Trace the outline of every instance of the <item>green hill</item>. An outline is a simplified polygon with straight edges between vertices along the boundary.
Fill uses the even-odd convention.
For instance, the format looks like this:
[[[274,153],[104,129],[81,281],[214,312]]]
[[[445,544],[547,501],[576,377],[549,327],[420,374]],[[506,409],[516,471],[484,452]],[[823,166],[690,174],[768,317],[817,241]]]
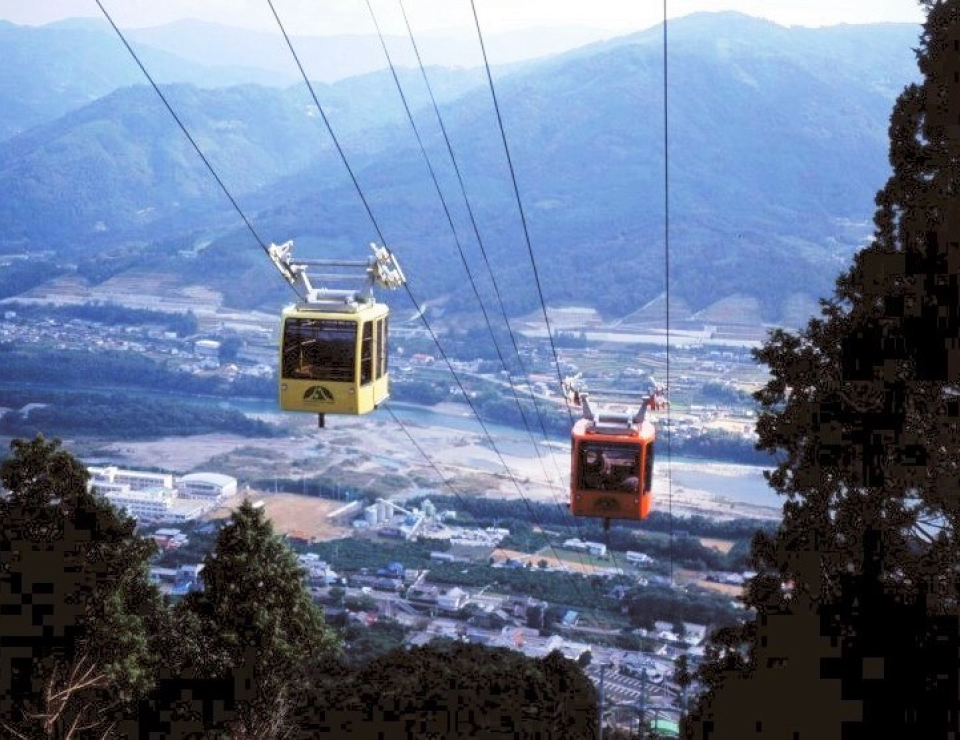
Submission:
[[[791,30],[736,13],[689,15],[670,24],[669,138],[671,289],[695,311],[736,293],[755,299],[766,322],[793,315],[798,293],[811,299],[826,293],[843,262],[869,235],[874,193],[887,175],[886,123],[895,95],[917,75],[911,50],[919,30],[910,24]],[[664,227],[663,70],[659,28],[500,72],[494,81],[532,245],[547,302],[589,304],[610,315],[625,315],[664,290]],[[7,246],[42,245],[82,255],[130,244],[153,245],[167,268],[268,282],[270,287],[229,297],[240,305],[270,304],[284,289],[229,203],[151,89],[130,86],[0,145],[0,188],[18,195],[0,205],[0,229]],[[166,89],[174,107],[266,242],[297,239],[302,255],[365,255],[367,242],[379,239],[303,85],[281,90],[255,86],[203,90],[182,85]],[[396,250],[419,297],[452,297],[450,310],[476,310],[450,228],[391,79],[380,73],[315,88],[389,246]],[[484,244],[510,312],[517,314],[537,308],[530,260],[489,90],[475,71],[461,73],[427,71],[443,92],[441,109]],[[446,149],[418,72],[405,71],[402,82],[469,263],[482,276],[479,251]],[[178,262],[171,246],[213,241],[199,258]],[[478,283],[485,300],[493,294],[487,277]]]

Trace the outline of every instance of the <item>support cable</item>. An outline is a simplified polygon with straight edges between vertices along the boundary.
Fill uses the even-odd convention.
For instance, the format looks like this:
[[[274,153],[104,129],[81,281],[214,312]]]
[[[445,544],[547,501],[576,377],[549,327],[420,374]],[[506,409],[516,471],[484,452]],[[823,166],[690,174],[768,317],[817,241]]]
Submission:
[[[668,47],[667,24],[667,0],[663,0],[663,104],[664,160],[664,215],[665,273],[666,318],[666,386],[669,393],[670,383],[670,294],[669,209],[668,103]],[[667,408],[668,429],[667,448],[668,511],[670,523],[670,574],[671,586],[674,582],[674,554],[673,549],[674,535],[673,531],[674,521],[672,510],[672,478],[671,447],[673,426],[670,422],[670,404]]]
[[[548,336],[554,358],[558,379],[562,388],[563,378],[560,369],[560,364],[547,312],[541,284],[534,257],[525,215],[520,197],[516,176],[506,137],[502,119],[493,83],[489,64],[475,7],[474,0],[471,0],[471,4],[491,94],[511,176],[514,192],[520,215],[526,243],[532,266],[540,303],[544,317]],[[569,401],[565,398],[571,426],[574,420]]]
[[[535,395],[513,331],[506,313],[504,302],[490,263],[476,220],[474,212],[467,195],[461,171],[454,153],[450,139],[431,86],[403,4],[403,0],[398,0],[411,43],[448,151],[480,251],[492,283],[503,320],[511,340],[515,355],[519,364],[521,375],[525,381],[536,413],[543,438],[548,441],[548,436],[540,409],[537,403]],[[562,481],[562,474],[557,466],[557,478]]]
[[[418,128],[414,119],[378,22],[369,0],[366,4],[377,33],[387,62],[405,110],[407,117],[415,136],[449,225],[462,263],[485,321],[488,331],[501,364],[508,374],[508,380],[517,407],[525,428],[540,462],[547,483],[553,490],[552,495],[555,503],[562,511],[562,505],[557,499],[555,491],[556,487],[551,481],[542,455],[534,437],[531,427],[520,401],[516,388],[510,376],[509,369],[495,336],[492,325],[467,260],[447,203],[443,195],[434,169],[431,163]],[[583,534],[577,526],[579,535],[583,538]],[[582,566],[586,567],[585,563],[579,558]]]
[[[474,0],[470,0],[480,45],[484,60],[484,64],[498,124],[511,176],[514,192],[520,215],[526,243],[534,274],[537,290],[547,329],[547,334],[554,358],[557,376],[561,387],[563,387],[563,378],[560,369],[560,363],[548,317],[547,311],[539,276],[537,270],[526,220],[520,196],[515,172],[506,137],[501,114],[494,87],[489,63],[483,41],[482,33],[476,11]],[[618,574],[622,573],[613,550],[609,549],[614,564],[614,568]],[[569,399],[564,397],[571,425],[574,421]]]
[[[432,181],[454,238],[458,253],[476,299],[484,318],[489,333],[502,366],[509,373],[508,367],[496,339],[489,316],[482,300],[475,280],[468,263],[448,206],[441,189],[436,174],[428,156],[421,136],[412,114],[383,35],[369,0],[366,3],[377,32],[384,53],[408,119],[418,143],[421,154],[428,169]],[[540,461],[547,484],[551,482],[540,452],[512,381],[508,378],[515,401],[525,427]]]
[[[414,296],[408,282],[404,282],[404,288],[453,377],[457,385],[497,456],[535,523],[540,526],[539,522],[520,486],[495,443],[492,436],[477,411],[429,323],[421,306]],[[289,37],[273,5],[272,0],[266,0],[271,10],[290,51],[294,58],[313,100],[336,147],[372,223],[383,245],[387,244],[378,223],[337,139],[317,97]],[[558,562],[563,562],[548,538],[543,535]],[[588,603],[581,593],[575,580],[574,586],[582,603]]]
[[[312,85],[292,44],[291,40],[274,7],[272,0],[266,0],[298,68],[306,84],[309,93],[341,158],[382,245],[386,246],[386,241],[374,216],[367,200],[352,169],[349,165],[344,152],[321,105]]]

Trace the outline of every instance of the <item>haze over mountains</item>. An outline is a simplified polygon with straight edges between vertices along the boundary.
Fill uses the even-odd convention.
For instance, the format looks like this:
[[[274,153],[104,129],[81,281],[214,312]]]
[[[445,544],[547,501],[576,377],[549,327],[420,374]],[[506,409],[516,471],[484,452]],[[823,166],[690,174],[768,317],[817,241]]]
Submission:
[[[669,23],[668,102],[671,290],[696,310],[736,293],[757,299],[766,321],[794,320],[797,305],[813,306],[872,229],[873,196],[887,178],[887,122],[896,94],[918,77],[913,52],[920,27],[907,24],[790,29],[736,13],[691,15]],[[0,23],[5,62],[0,68],[0,190],[0,252],[53,249],[67,261],[81,262],[103,252],[126,250],[116,269],[136,264],[181,272],[185,279],[224,288],[241,275],[258,288],[227,292],[237,306],[275,308],[290,295],[207,169],[115,36],[100,23],[74,20],[36,29]],[[664,289],[664,137],[662,29],[654,29],[544,58],[492,69],[497,97],[539,277],[548,303],[592,305],[610,316],[625,315]],[[303,82],[278,72],[284,46],[278,36],[275,56],[221,52],[191,60],[160,30],[141,33],[136,47],[182,121],[265,242],[295,239],[303,256],[366,256],[367,242],[380,240]],[[318,72],[313,86],[388,245],[396,251],[419,299],[453,297],[453,306],[477,311],[449,224],[390,73],[382,70],[328,84]],[[427,69],[481,237],[510,313],[536,308],[532,268],[486,73],[475,67]],[[398,74],[472,271],[482,275],[479,245],[418,67]],[[176,38],[196,50],[207,26],[174,29]],[[329,45],[346,64],[350,59],[340,41]],[[489,279],[480,278],[481,295],[490,296]],[[244,56],[262,68],[239,67]],[[238,37],[223,31],[220,46]]]

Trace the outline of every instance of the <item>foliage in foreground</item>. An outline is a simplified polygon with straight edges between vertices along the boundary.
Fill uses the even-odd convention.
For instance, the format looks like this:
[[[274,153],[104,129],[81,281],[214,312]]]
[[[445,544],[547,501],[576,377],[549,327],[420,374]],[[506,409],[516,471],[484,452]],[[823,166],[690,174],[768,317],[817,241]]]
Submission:
[[[4,738],[185,737],[239,740],[249,738],[312,738],[325,727],[338,736],[371,737],[370,732],[409,733],[419,737],[591,738],[596,724],[596,692],[578,665],[556,652],[538,661],[508,650],[464,645],[395,649],[367,663],[344,659],[341,642],[305,589],[304,571],[260,509],[245,501],[219,531],[214,549],[204,561],[204,587],[171,606],[148,581],[148,562],[156,546],[134,533],[134,522],[88,489],[89,473],[55,439],[49,443],[41,435],[31,441],[13,440],[12,455],[0,465],[0,480],[7,491],[0,499],[0,722]]]
[[[762,407],[757,429],[761,448],[785,454],[768,479],[786,499],[782,524],[773,537],[758,534],[751,549],[757,575],[744,598],[757,612],[756,620],[715,634],[700,676],[708,689],[683,727],[686,738],[796,737],[847,738],[872,736],[877,728],[903,737],[950,738],[960,729],[958,619],[960,556],[960,406],[958,402],[960,311],[957,276],[960,265],[960,59],[960,0],[923,0],[928,13],[917,58],[924,82],[908,86],[898,99],[890,120],[890,158],[894,173],[876,197],[875,237],[837,282],[834,298],[822,302],[822,314],[797,335],[777,330],[756,357],[771,368],[771,381],[755,395]]]

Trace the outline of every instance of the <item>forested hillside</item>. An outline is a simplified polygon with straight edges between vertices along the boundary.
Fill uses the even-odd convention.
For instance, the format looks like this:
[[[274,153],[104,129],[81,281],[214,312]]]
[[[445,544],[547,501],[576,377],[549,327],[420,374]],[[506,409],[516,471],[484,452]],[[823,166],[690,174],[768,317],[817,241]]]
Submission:
[[[696,310],[735,292],[756,297],[767,321],[779,320],[790,297],[802,293],[810,302],[826,291],[845,260],[868,235],[873,193],[887,175],[885,116],[897,92],[916,75],[910,50],[917,30],[909,25],[851,27],[843,29],[790,29],[736,14],[697,14],[674,22],[669,65],[672,290]],[[663,64],[657,28],[496,73],[494,83],[534,253],[548,302],[587,302],[618,316],[662,292],[663,227]],[[203,273],[222,287],[238,275],[270,288],[228,297],[239,305],[273,305],[284,290],[224,194],[152,90],[130,86],[0,144],[0,188],[18,194],[0,208],[0,230],[9,246],[41,245],[76,255],[135,245],[188,275]],[[302,254],[358,255],[377,235],[305,85],[279,89],[251,86],[222,89],[166,88],[169,100],[225,184],[267,241],[299,240]],[[455,307],[473,309],[461,288],[466,278],[449,224],[388,72],[313,88],[388,244],[399,254],[420,295],[453,296]],[[534,309],[529,256],[489,88],[481,70],[441,71],[427,69],[484,246],[497,267],[495,276],[512,314]],[[479,260],[476,237],[419,70],[407,69],[399,76],[468,260]],[[174,245],[214,242],[196,261],[176,258]],[[774,278],[789,271],[790,284]]]

